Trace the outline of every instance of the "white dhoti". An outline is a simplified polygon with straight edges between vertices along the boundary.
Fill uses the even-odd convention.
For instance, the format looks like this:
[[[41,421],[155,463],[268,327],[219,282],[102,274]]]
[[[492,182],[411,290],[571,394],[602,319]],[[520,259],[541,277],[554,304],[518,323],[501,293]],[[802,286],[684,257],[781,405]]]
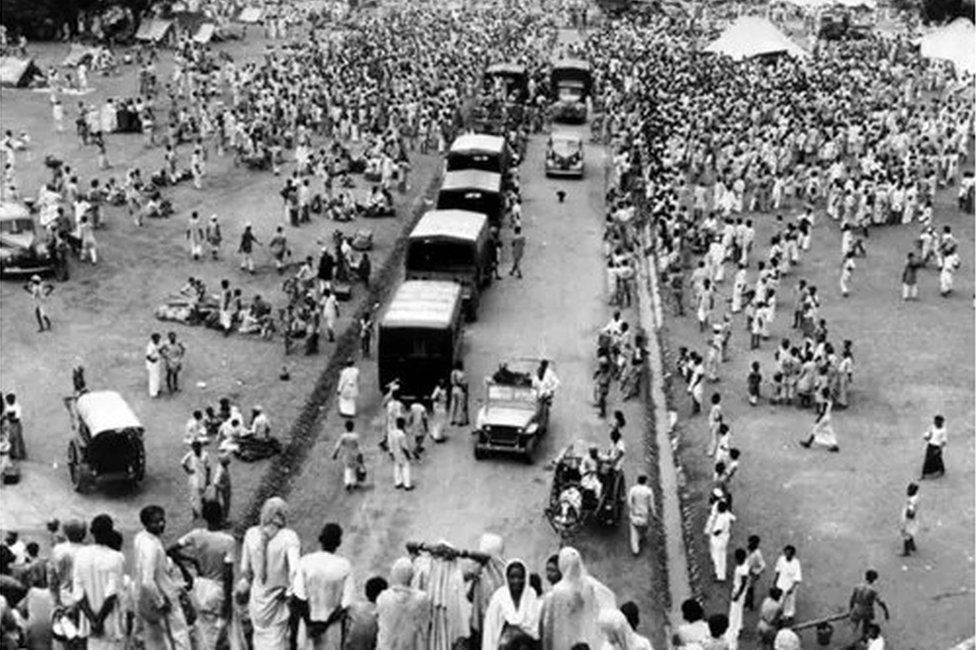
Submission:
[[[729,538],[728,534],[713,535],[709,536],[710,555],[714,568],[716,578],[721,581],[724,581],[726,576],[726,567],[727,549]]]
[[[946,267],[944,264],[939,276],[940,282],[940,291],[942,294],[946,294],[952,291],[953,287],[953,272]]]
[[[738,639],[743,626],[743,622],[745,595],[744,592],[737,601],[731,601],[729,611],[729,626],[725,637],[730,650],[737,650],[738,646]]]
[[[148,392],[150,397],[157,397],[160,392],[161,375],[160,372],[160,363],[158,362],[147,362],[146,366],[148,382]]]
[[[431,421],[430,436],[436,443],[445,440],[444,427],[445,429],[447,415],[446,408],[435,404]]]
[[[782,601],[783,607],[783,618],[791,619],[795,617],[796,594],[795,590],[784,596]]]
[[[830,448],[838,446],[836,434],[830,421],[823,421],[814,425],[811,432],[813,436],[813,443]]]
[[[249,613],[253,626],[253,635],[252,644],[253,650],[288,650],[289,630],[289,612],[286,600],[280,597],[283,590],[274,588],[252,587],[249,603]]]

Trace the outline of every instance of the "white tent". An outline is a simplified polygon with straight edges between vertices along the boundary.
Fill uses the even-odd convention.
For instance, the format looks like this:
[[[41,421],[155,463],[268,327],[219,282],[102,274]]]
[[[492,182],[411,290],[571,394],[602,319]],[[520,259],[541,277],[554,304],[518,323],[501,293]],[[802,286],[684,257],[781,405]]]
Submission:
[[[726,55],[737,60],[768,54],[784,53],[798,57],[804,57],[808,54],[779,30],[772,22],[765,18],[750,16],[744,16],[739,18],[723,31],[718,39],[706,47],[705,51]]]
[[[25,87],[29,85],[33,77],[42,75],[34,63],[33,59],[22,59],[15,57],[6,57],[0,57],[0,86],[7,87]]]
[[[861,8],[872,10],[876,9],[877,5],[877,0],[836,0],[836,4],[852,9]]]
[[[173,24],[173,21],[157,18],[143,20],[139,27],[135,36],[135,40],[158,42],[164,40]]]
[[[976,28],[967,18],[957,18],[956,20],[920,38],[918,42],[922,56],[927,58],[947,60],[952,62],[958,72],[976,73],[976,50],[974,50],[974,41],[976,41]]]
[[[247,7],[242,9],[237,18],[239,22],[252,24],[260,21],[262,17],[263,13],[262,9],[259,7]]]
[[[193,40],[198,43],[205,44],[210,42],[214,35],[216,30],[216,27],[214,23],[207,22],[202,24],[194,35]]]

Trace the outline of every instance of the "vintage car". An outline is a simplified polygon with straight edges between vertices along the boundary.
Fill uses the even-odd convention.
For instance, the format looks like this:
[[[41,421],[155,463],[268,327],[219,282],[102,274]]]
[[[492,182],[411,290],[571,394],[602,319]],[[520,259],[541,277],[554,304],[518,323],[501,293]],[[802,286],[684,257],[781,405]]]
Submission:
[[[582,178],[584,174],[584,148],[582,139],[579,135],[570,133],[556,133],[551,136],[548,142],[545,164],[545,170],[546,176],[572,176]]]
[[[624,472],[615,469],[609,458],[597,454],[594,462],[587,462],[587,455],[597,446],[580,441],[568,446],[555,461],[554,473],[548,501],[544,513],[556,533],[567,543],[590,521],[605,527],[615,526],[622,519],[626,506],[626,488]]]
[[[53,271],[53,265],[49,247],[37,234],[38,228],[37,223],[26,207],[15,203],[5,202],[0,204],[0,276],[43,274]]]
[[[533,462],[533,451],[548,430],[552,396],[545,395],[532,381],[533,367],[527,365],[537,360],[526,360],[504,363],[493,376],[485,379],[485,395],[484,404],[478,411],[473,435],[475,436],[474,455],[476,459],[481,459],[492,453],[519,455],[527,464]]]
[[[592,83],[591,67],[588,62],[576,59],[563,59],[553,63],[551,75],[552,111],[551,116],[553,121],[559,123],[584,124],[587,118],[587,107],[586,102],[590,95]]]
[[[144,427],[119,392],[105,390],[88,392],[64,398],[65,405],[69,413],[72,435],[67,452],[69,474],[75,490],[81,494],[100,484],[127,483],[134,486],[143,480],[145,473]]]

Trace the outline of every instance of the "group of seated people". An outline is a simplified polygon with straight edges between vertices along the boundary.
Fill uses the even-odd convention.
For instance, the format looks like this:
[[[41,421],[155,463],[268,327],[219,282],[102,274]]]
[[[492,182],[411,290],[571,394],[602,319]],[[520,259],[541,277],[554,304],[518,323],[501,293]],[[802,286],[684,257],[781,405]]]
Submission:
[[[360,216],[370,218],[389,216],[395,216],[392,194],[387,189],[374,185],[368,198],[363,203],[348,191],[337,191],[332,198],[324,203],[322,210],[327,217],[335,221],[348,222]],[[348,184],[344,184],[340,180],[340,186],[344,188],[353,188],[351,179]]]
[[[202,410],[196,410],[187,425],[185,442],[188,444],[199,443],[203,445],[214,443],[219,453],[232,453],[247,460],[251,460],[272,455],[281,445],[271,436],[271,426],[268,416],[260,405],[252,406],[250,418],[246,419],[239,407],[231,402],[229,398],[221,397],[216,408],[210,404]]]
[[[208,294],[206,284],[200,279],[191,276],[179,292],[180,299],[169,302],[157,311],[157,317],[166,320],[174,320],[188,324],[203,324],[214,329],[222,329],[219,322],[219,297]],[[235,289],[232,303],[231,316],[232,328],[243,334],[258,334],[265,339],[270,339],[277,329],[275,322],[273,305],[256,293],[250,303],[245,303],[240,289]]]

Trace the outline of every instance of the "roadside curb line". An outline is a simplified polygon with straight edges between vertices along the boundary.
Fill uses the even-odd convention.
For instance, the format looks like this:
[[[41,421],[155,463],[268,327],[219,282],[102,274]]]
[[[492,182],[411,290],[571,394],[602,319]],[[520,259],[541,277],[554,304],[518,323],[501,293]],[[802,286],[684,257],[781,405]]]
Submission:
[[[669,411],[664,389],[663,358],[659,337],[663,316],[653,252],[649,248],[648,225],[643,225],[641,232],[641,244],[646,254],[640,255],[639,281],[637,289],[640,320],[641,326],[648,335],[649,389],[654,416],[657,443],[662,510],[661,519],[665,532],[664,536],[669,580],[669,621],[681,621],[680,608],[681,603],[692,596],[681,506],[679,495],[679,480],[670,433],[672,428],[673,418]],[[668,635],[666,647],[670,647],[670,630],[666,630]]]

